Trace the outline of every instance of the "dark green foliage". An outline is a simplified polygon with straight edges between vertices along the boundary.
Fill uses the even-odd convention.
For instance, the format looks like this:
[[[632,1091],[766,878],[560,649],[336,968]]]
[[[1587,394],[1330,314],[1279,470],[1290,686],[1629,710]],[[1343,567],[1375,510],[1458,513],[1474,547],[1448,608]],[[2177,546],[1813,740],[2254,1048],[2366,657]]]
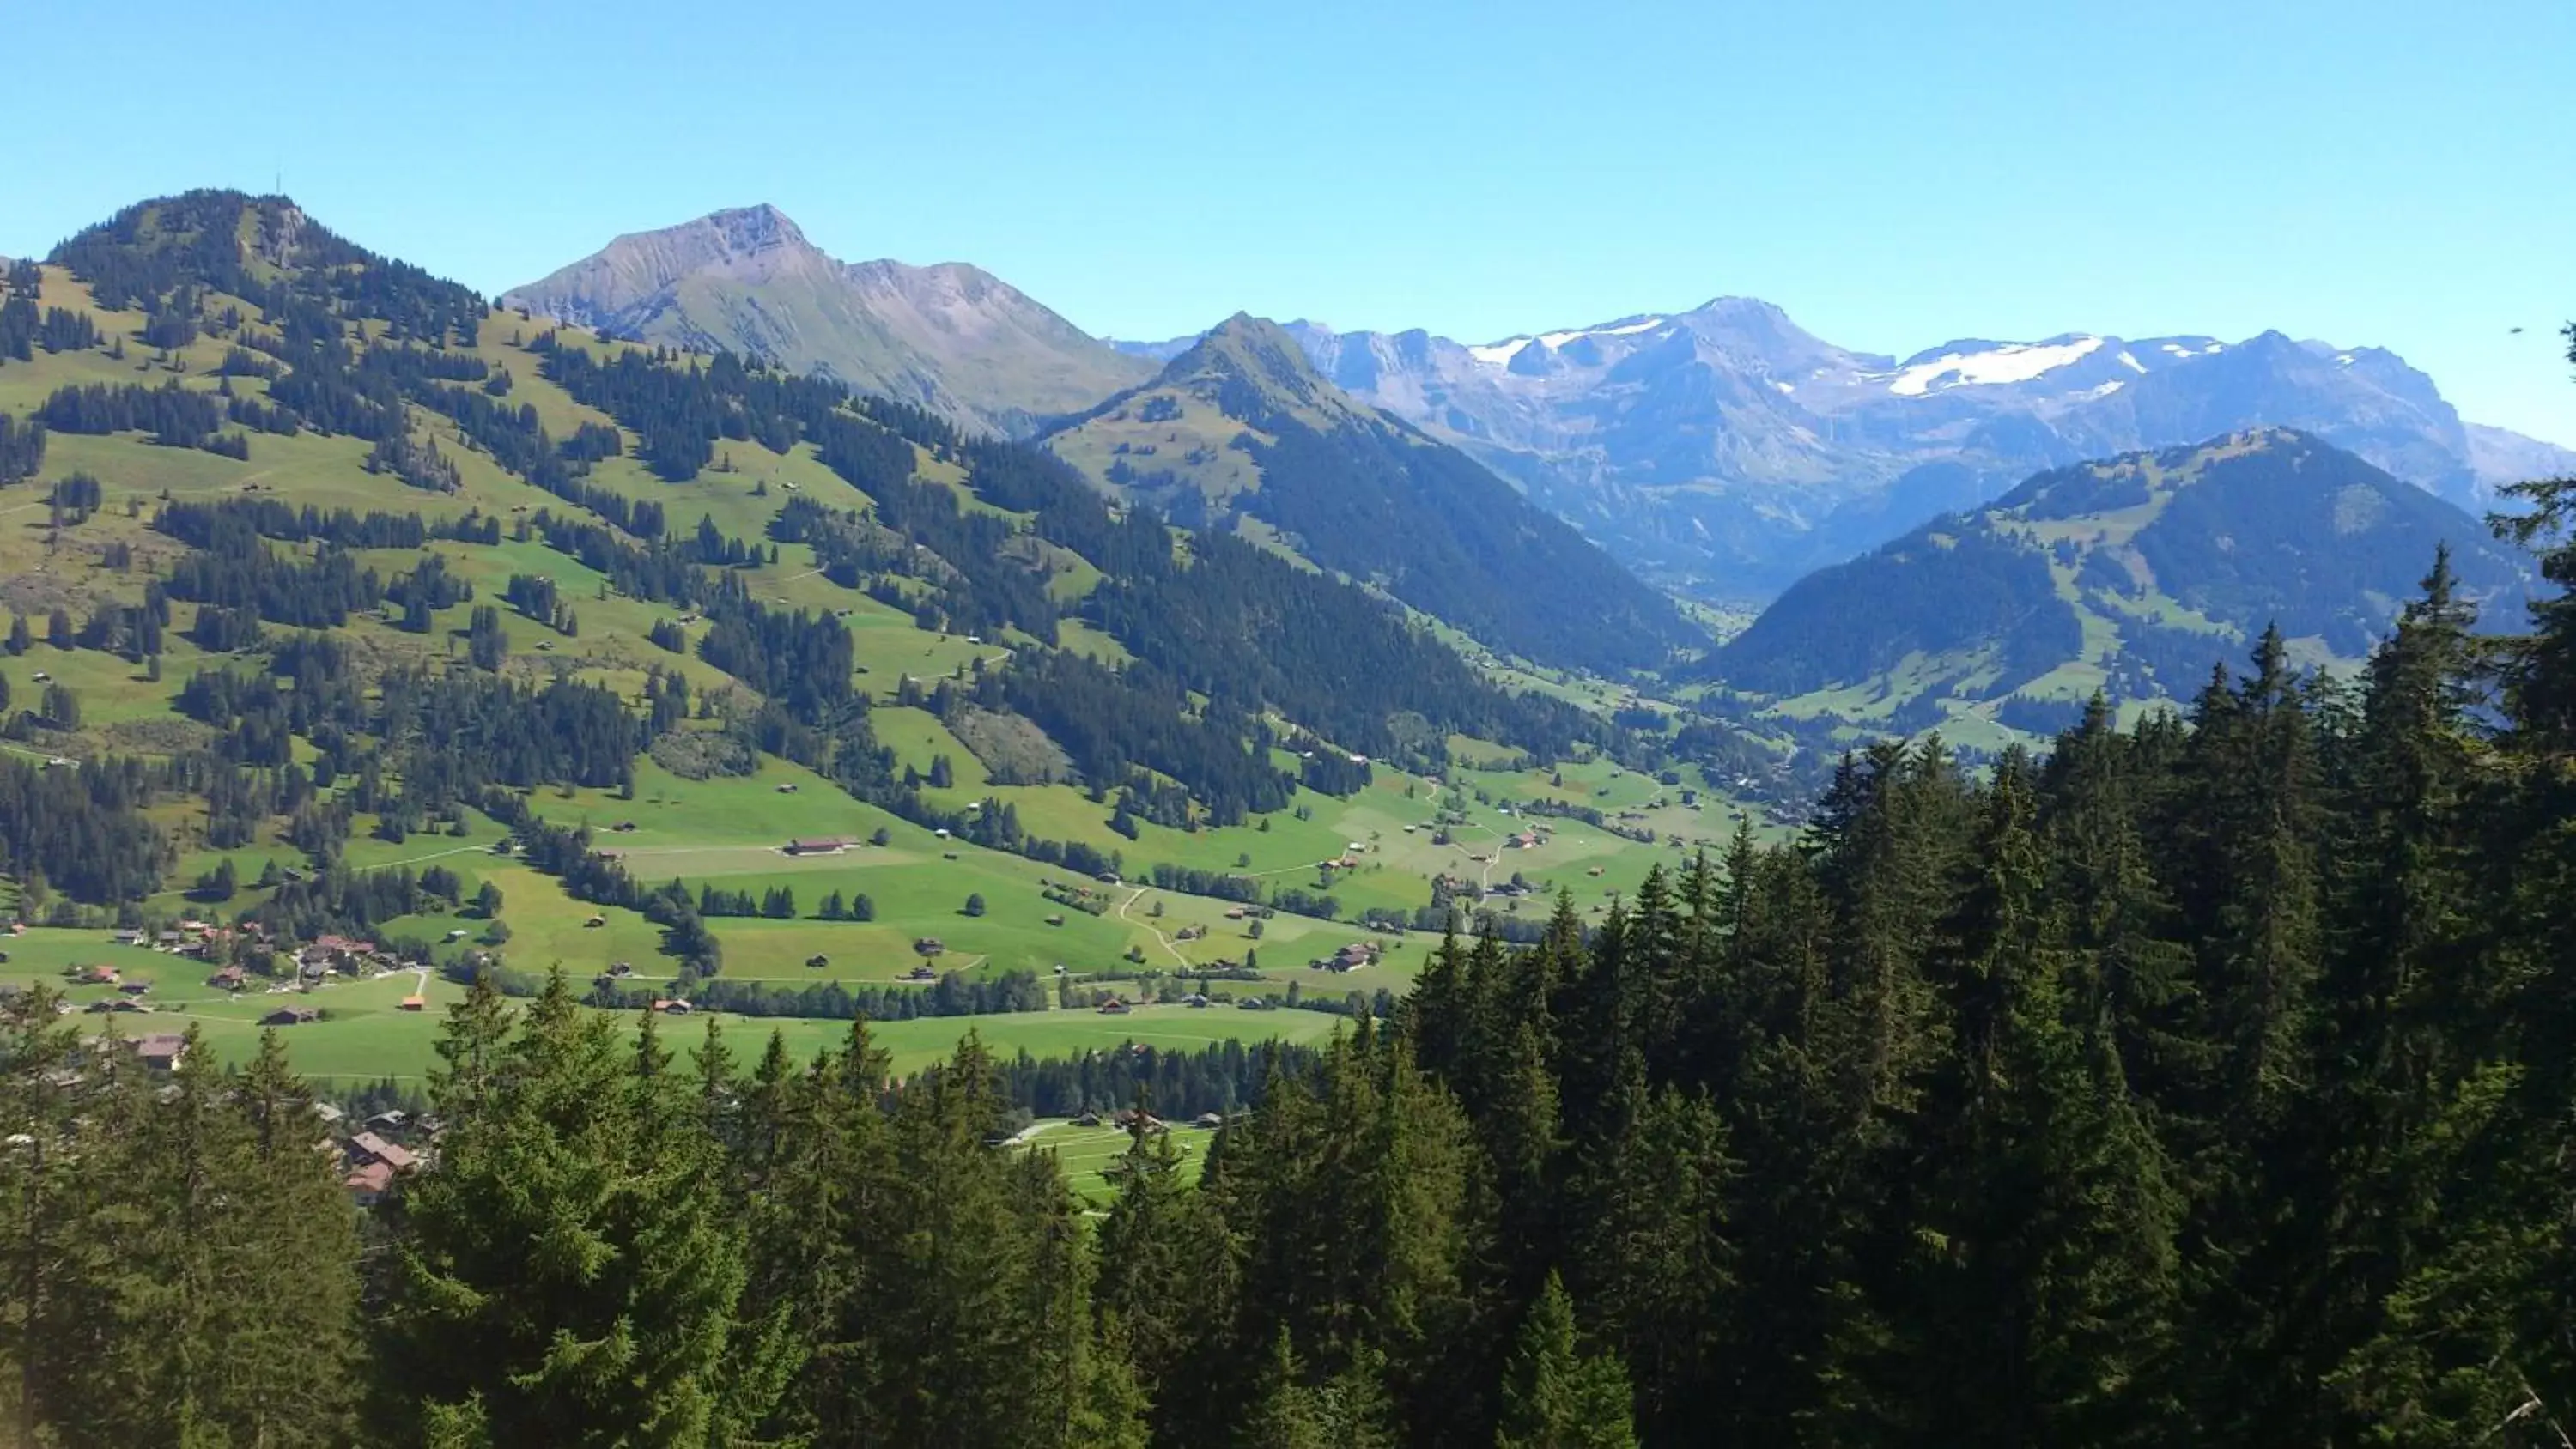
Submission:
[[[0,1334],[15,1377],[13,1440],[102,1448],[140,1444],[342,1446],[354,1440],[361,1244],[356,1213],[340,1188],[333,1156],[316,1153],[312,1098],[289,1072],[273,1032],[245,1070],[227,1075],[191,1030],[168,1073],[149,1072],[124,1040],[82,1046],[79,1031],[54,1017],[55,996],[39,989],[0,1008],[0,1118],[17,1150],[0,1164],[0,1190],[10,1206],[0,1230],[8,1271],[0,1296]]]
[[[0,412],[0,487],[12,484],[34,476],[42,465],[46,446],[46,429],[42,422],[32,418],[22,422],[6,412]]]
[[[1630,1421],[1630,1398],[1627,1380],[1616,1359],[1581,1353],[1571,1304],[1557,1275],[1550,1273],[1523,1326],[1506,1371],[1500,1427],[1496,1442],[1500,1449],[1632,1449],[1638,1442]]]

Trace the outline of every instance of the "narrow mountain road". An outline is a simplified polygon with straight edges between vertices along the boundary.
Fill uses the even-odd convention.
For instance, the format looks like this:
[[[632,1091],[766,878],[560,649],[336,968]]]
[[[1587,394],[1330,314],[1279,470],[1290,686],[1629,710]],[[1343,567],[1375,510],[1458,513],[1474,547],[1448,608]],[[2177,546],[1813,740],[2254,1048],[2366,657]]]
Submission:
[[[1131,924],[1144,925],[1176,963],[1186,970],[1192,965],[1175,945],[1150,918],[1141,920],[1129,915],[1129,909],[1148,892],[1145,888],[1139,888],[1120,905],[1117,913],[1120,919]]]

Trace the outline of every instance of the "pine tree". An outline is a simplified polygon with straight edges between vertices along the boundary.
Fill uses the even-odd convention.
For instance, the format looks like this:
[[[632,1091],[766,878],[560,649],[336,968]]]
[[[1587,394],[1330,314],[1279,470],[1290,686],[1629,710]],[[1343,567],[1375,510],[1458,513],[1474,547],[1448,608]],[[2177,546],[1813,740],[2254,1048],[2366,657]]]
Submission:
[[[1880,1398],[1880,1411],[1929,1443],[1960,1440],[2034,1446],[2155,1438],[2136,1387],[2155,1380],[2172,1310],[2177,1201],[2167,1186],[2158,1149],[2132,1110],[2106,1020],[2082,1024],[2065,976],[2068,958],[2046,896],[2027,761],[2015,751],[1998,764],[1975,849],[1976,873],[1935,954],[1954,1046],[1928,1075],[1890,1231],[1908,1234],[1913,1248],[1890,1319],[1903,1327],[1892,1356],[1902,1363]]]
[[[1734,1165],[1727,1154],[1725,1127],[1710,1099],[1672,1087],[1648,1088],[1642,1070],[1633,1067],[1616,1101],[1619,1130],[1594,1142],[1584,1173],[1585,1222],[1568,1261],[1593,1309],[1603,1342],[1616,1346],[1634,1376],[1640,1426],[1650,1440],[1683,1439],[1705,1430],[1724,1406],[1722,1382],[1730,1308],[1735,1295],[1733,1248],[1726,1235]]]
[[[1329,1422],[1314,1390],[1300,1382],[1305,1368],[1294,1351],[1290,1331],[1282,1325],[1273,1336],[1271,1351],[1263,1361],[1249,1408],[1233,1441],[1238,1449],[1333,1449]]]
[[[1524,1320],[1504,1378],[1498,1449],[1632,1449],[1639,1442],[1632,1424],[1627,1377],[1615,1356],[1580,1351],[1572,1303],[1558,1277],[1551,1272]]]
[[[1209,1199],[1186,1182],[1172,1134],[1152,1131],[1141,1096],[1131,1122],[1129,1147],[1117,1166],[1118,1191],[1097,1229],[1098,1274],[1091,1297],[1103,1339],[1114,1337],[1131,1357],[1134,1375],[1156,1405],[1156,1421],[1165,1439],[1186,1439],[1210,1432],[1208,1395],[1180,1388],[1221,1381],[1229,1344],[1223,1333],[1234,1292],[1231,1245]]]
[[[776,1366],[734,1339],[744,1276],[742,1230],[725,1218],[717,1152],[646,1016],[636,1050],[621,1060],[609,1018],[579,1009],[560,968],[496,1051],[488,1007],[469,999],[450,1020],[434,1102],[448,1123],[438,1166],[407,1193],[405,1235],[379,1363],[388,1376],[388,1420],[426,1423],[433,1408],[451,1417],[476,1397],[494,1443],[700,1443],[767,1418],[761,1392],[777,1381]]]

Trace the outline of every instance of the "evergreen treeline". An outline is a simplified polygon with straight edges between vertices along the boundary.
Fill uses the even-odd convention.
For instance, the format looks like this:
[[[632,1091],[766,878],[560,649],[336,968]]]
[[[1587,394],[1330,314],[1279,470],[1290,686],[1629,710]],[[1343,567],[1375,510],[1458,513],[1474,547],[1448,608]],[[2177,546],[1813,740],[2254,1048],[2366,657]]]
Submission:
[[[372,568],[362,569],[344,545],[325,540],[308,563],[272,550],[262,542],[257,513],[213,507],[186,516],[186,526],[203,528],[204,541],[172,564],[166,585],[170,598],[251,612],[269,622],[305,628],[335,627],[345,623],[350,612],[375,607],[383,597],[383,584]]]
[[[239,436],[217,437],[227,417],[215,394],[183,388],[174,379],[161,386],[88,384],[66,386],[49,395],[33,416],[47,428],[67,434],[100,434],[138,430],[150,434],[152,442],[165,446],[238,453]]]
[[[838,1021],[861,1020],[886,1021],[1048,1010],[1050,997],[1032,972],[1016,971],[982,979],[950,971],[928,986],[856,984],[837,980],[800,985],[770,981],[743,981],[717,977],[701,979],[689,988],[694,1007],[756,1017],[789,1017]],[[593,1005],[622,1010],[643,1010],[657,997],[657,988],[604,979],[593,984],[586,998]]]
[[[149,1445],[345,1446],[357,1433],[362,1228],[329,1157],[317,1152],[312,1096],[290,1072],[273,1031],[243,1070],[228,1075],[195,1039],[167,1075],[150,1071],[119,1037],[86,1038],[74,1018],[57,1018],[55,993],[40,988],[0,1003],[0,1117],[12,1148],[0,1157],[0,1189],[10,1207],[0,1241],[10,1267],[0,1297],[0,1350],[8,1357],[10,1441],[91,1449]]]
[[[2554,1443],[2576,1376],[2560,1335],[2570,1247],[2559,1167],[2570,1151],[2571,961],[2560,924],[2570,727],[2566,641],[2576,610],[2553,601],[2529,641],[2479,642],[2442,564],[2354,692],[2294,675],[2268,637],[2247,676],[2213,680],[2183,721],[2115,731],[2099,706],[2041,763],[2013,754],[1974,784],[1937,748],[1884,747],[1846,766],[1805,843],[1765,853],[1741,838],[1724,868],[1656,882],[1583,949],[1569,914],[1535,952],[1445,951],[1424,979],[1411,1016],[1420,1061],[1458,1094],[1496,1173],[1500,1256],[1526,1275],[1557,1267],[1594,1335],[1624,1356],[1650,1443]],[[2576,483],[2533,492],[2544,531],[2565,520]]]
[[[0,486],[7,486],[34,476],[42,465],[46,444],[46,432],[43,422],[32,418],[22,423],[7,413],[0,413]]]

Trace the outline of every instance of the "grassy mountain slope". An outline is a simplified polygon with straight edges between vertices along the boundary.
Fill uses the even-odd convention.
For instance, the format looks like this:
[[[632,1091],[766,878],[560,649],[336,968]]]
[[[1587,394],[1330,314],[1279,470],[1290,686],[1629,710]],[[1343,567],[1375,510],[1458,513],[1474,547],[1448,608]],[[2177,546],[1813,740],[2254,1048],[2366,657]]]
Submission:
[[[2519,565],[2462,511],[2304,433],[2268,429],[2039,473],[1986,508],[1944,517],[1864,557],[1804,578],[1713,658],[1713,669],[1733,689],[1768,698],[1783,715],[1836,717],[1883,730],[1996,723],[2035,731],[2053,728],[2096,689],[2126,701],[2188,695],[2272,623],[2312,662],[2358,659],[2410,594],[2441,543],[2450,545],[2464,586],[2473,596],[2502,597],[2520,586]]]
[[[618,237],[602,251],[504,295],[505,303],[615,336],[702,351],[726,351],[845,382],[856,390],[919,404],[957,420],[1014,434],[1026,432],[1040,419],[1080,411],[1151,374],[1151,364],[1120,353],[987,272],[959,263],[917,267],[887,260],[842,264],[811,244],[791,219],[765,205],[720,212],[673,228]]]
[[[0,305],[34,307],[50,339],[0,357],[0,612],[28,625],[1,660],[0,773],[24,761],[133,759],[180,768],[134,804],[156,844],[116,886],[0,859],[0,890],[40,920],[266,913],[414,944],[436,964],[487,949],[521,971],[632,960],[642,980],[669,982],[682,963],[661,905],[571,895],[559,867],[505,856],[489,785],[537,822],[585,827],[639,879],[760,901],[792,893],[783,915],[710,914],[700,923],[722,957],[711,989],[798,993],[890,988],[933,935],[963,978],[1241,961],[1257,937],[1266,965],[1237,991],[1271,992],[1378,920],[1423,911],[1437,876],[1499,888],[1500,801],[1546,796],[1622,812],[1622,830],[1586,828],[1514,861],[1539,881],[1630,891],[1674,841],[1723,838],[1723,801],[1676,805],[1662,783],[1599,756],[1608,714],[1506,693],[1386,601],[1225,536],[1179,537],[1029,446],[965,439],[935,418],[770,370],[651,353],[518,315],[334,237],[283,200],[210,192],[143,205],[69,243]],[[296,1036],[298,1057],[414,1070],[435,1021],[328,995],[335,1019]],[[367,907],[358,886],[435,866],[506,898],[491,916],[442,896]],[[788,835],[870,840],[801,859],[776,848]],[[1400,983],[1420,954],[1397,947],[1363,988]],[[870,919],[823,917],[826,896],[869,899]],[[311,672],[310,636],[345,660]],[[1132,884],[1069,888],[1108,868]],[[244,1026],[210,1006],[209,1030]]]
[[[1192,525],[1220,527],[1280,541],[1323,568],[1363,580],[1499,649],[1551,664],[1611,669],[1658,665],[1673,649],[1706,642],[1667,599],[1641,584],[1569,525],[1543,511],[1473,460],[1345,394],[1315,370],[1295,338],[1274,323],[1237,315],[1173,359],[1150,385],[1126,392],[1048,436],[1047,446],[1104,484]]]

